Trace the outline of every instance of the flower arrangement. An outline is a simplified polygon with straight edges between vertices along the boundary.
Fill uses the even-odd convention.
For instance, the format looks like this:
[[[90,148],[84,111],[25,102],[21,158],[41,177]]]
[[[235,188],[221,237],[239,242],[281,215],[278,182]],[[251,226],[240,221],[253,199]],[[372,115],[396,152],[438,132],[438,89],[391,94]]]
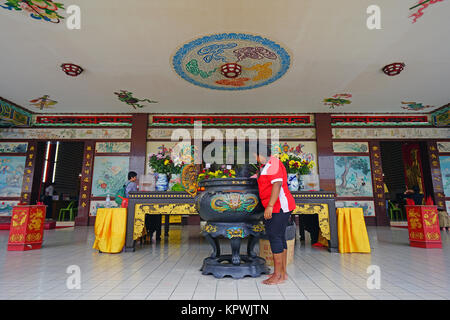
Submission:
[[[149,160],[149,165],[156,173],[165,174],[181,174],[182,169],[185,163],[181,161],[176,163],[171,158],[169,154],[166,154],[164,150],[151,154]]]
[[[308,161],[297,156],[293,154],[284,153],[280,155],[279,156],[281,162],[282,162],[286,169],[287,173],[306,175],[311,173],[311,171],[315,164],[314,161]]]
[[[235,178],[236,174],[235,170],[231,169],[223,168],[220,170],[215,170],[203,169],[198,176],[198,182],[199,182],[206,179],[219,178]]]
[[[164,152],[164,150],[155,154],[155,153],[151,154],[149,160],[149,165],[156,173],[165,174],[171,173],[171,166],[173,165],[173,161],[171,160],[169,155]]]

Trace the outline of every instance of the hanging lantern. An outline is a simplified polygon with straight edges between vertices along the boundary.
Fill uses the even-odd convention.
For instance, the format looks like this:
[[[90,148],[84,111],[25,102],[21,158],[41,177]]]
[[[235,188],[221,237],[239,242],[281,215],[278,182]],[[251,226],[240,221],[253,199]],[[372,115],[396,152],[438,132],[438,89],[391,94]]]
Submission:
[[[80,66],[73,64],[70,63],[66,63],[61,65],[62,70],[68,75],[73,77],[77,76],[81,74],[83,70]]]
[[[242,72],[242,68],[239,64],[235,63],[227,63],[221,66],[221,74],[228,78],[234,78],[238,77],[241,73]]]
[[[394,76],[399,74],[404,69],[405,65],[404,63],[394,63],[387,65],[382,69],[385,74],[389,76]]]

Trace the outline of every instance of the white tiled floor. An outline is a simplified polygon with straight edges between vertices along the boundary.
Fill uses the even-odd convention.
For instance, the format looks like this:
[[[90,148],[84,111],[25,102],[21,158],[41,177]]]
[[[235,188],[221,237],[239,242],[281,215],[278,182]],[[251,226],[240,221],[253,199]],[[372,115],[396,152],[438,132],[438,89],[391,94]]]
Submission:
[[[391,300],[406,299],[450,299],[450,233],[442,231],[443,249],[429,249],[413,248],[408,246],[408,230],[384,227],[368,227],[372,254],[344,254],[330,253],[324,249],[312,249],[307,235],[306,243],[296,242],[294,263],[288,266],[289,281],[276,286],[267,286],[260,283],[266,276],[236,280],[230,278],[216,279],[212,276],[203,276],[199,270],[203,260],[210,252],[210,247],[200,234],[200,226],[173,226],[170,232],[169,239],[158,244],[138,246],[135,253],[102,254],[92,249],[94,238],[93,227],[80,227],[45,231],[43,249],[24,252],[11,252],[6,250],[9,231],[0,231],[0,300],[11,299],[105,299],[159,300],[165,299],[187,300],[191,299],[240,300],[280,299],[293,300],[320,299],[333,300],[356,299],[360,300],[375,299]],[[66,280],[70,275],[65,270],[71,265],[79,265],[81,272],[81,289],[67,289]],[[378,265],[381,271],[381,289],[367,289],[368,269],[370,265]],[[223,248],[225,254],[229,247],[224,240]]]

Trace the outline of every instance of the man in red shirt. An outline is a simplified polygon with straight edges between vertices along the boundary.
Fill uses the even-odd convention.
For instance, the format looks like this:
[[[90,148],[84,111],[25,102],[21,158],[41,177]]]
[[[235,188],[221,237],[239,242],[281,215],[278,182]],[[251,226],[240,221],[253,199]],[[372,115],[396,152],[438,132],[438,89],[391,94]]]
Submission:
[[[286,269],[287,259],[287,243],[285,238],[285,234],[289,221],[291,212],[295,209],[295,201],[288,188],[287,181],[287,173],[285,167],[279,159],[270,155],[271,150],[266,146],[259,144],[259,151],[256,157],[259,164],[262,164],[258,177],[258,185],[261,202],[265,209],[264,214],[266,233],[269,239],[274,262],[274,273],[266,280],[262,282],[265,284],[276,284],[282,282],[287,279]]]

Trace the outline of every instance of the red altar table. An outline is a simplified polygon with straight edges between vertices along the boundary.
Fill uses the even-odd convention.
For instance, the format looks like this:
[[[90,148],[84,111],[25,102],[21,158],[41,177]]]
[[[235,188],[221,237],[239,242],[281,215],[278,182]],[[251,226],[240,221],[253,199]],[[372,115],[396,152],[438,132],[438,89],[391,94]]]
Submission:
[[[42,245],[44,225],[45,220],[46,206],[42,205],[25,205],[21,206],[15,206],[12,213],[9,238],[8,243],[8,251],[23,251],[27,250],[40,249]]]
[[[425,248],[442,248],[441,235],[440,236],[439,222],[437,210],[437,206],[431,205],[405,205],[407,215],[410,246]]]

